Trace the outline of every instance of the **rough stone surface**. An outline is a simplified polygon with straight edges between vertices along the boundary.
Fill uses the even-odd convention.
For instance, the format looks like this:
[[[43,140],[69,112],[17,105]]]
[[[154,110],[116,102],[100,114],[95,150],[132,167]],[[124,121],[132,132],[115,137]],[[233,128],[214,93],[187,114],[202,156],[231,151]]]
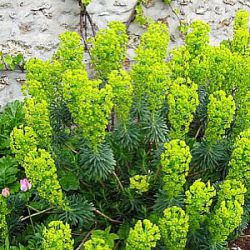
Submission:
[[[21,89],[22,83],[23,83],[25,78],[24,73],[18,72],[1,72],[0,75],[0,110],[2,110],[2,109],[6,103],[7,103],[14,100],[23,100],[23,97],[21,93]]]
[[[0,44],[0,52],[13,54],[20,53],[24,54],[26,58],[35,57],[46,59],[50,57],[58,44],[58,35],[65,30],[72,30],[79,31],[79,6],[77,0],[42,0],[38,1],[32,0],[0,0],[0,25],[1,29]],[[183,41],[178,29],[181,20],[187,23],[200,18],[210,24],[212,29],[211,34],[211,44],[218,44],[220,41],[232,36],[232,26],[235,13],[238,9],[246,9],[250,12],[250,0],[173,0],[170,6],[163,3],[162,0],[152,0],[149,6],[144,8],[145,15],[156,20],[161,20],[168,24],[171,35],[171,39],[170,48],[181,45]],[[88,10],[93,20],[96,29],[104,28],[110,20],[118,20],[123,22],[127,21],[133,9],[136,0],[92,0],[91,4],[88,6]],[[0,106],[12,100],[21,98],[20,89],[20,82],[15,80],[19,78],[24,78],[24,74],[20,76],[19,72],[0,72]],[[132,23],[129,29],[130,39],[128,51],[128,58],[132,58],[134,49],[137,45],[139,41],[139,37],[145,30],[137,24]],[[1,84],[1,80],[4,74],[8,76],[8,85]],[[88,34],[92,33],[89,28]]]

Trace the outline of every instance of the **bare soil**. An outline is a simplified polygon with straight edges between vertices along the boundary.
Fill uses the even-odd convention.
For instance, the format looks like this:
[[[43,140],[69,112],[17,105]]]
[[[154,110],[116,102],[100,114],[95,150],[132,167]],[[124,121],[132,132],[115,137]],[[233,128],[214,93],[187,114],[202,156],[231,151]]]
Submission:
[[[237,249],[238,246],[241,250],[250,250],[250,224],[246,230],[245,229],[244,235],[241,236],[229,245],[232,247],[230,248]]]

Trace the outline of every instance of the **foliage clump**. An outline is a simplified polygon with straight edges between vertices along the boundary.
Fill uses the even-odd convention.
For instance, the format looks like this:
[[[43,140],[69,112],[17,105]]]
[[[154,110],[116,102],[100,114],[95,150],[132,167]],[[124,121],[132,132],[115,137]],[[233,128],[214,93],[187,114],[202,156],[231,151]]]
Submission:
[[[116,234],[112,233],[110,233],[110,227],[109,227],[104,230],[94,230],[91,236],[91,239],[85,242],[84,244],[84,248],[87,250],[111,250],[114,248],[115,244],[115,240],[119,238],[118,237]]]

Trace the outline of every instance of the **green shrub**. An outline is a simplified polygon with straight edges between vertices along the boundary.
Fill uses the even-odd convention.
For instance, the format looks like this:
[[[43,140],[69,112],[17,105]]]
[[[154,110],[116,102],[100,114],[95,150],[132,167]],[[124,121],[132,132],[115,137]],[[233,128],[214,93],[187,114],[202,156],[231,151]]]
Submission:
[[[209,26],[201,21],[195,21],[188,27],[184,45],[167,53],[170,37],[167,26],[159,22],[147,22],[148,29],[142,36],[130,69],[124,64],[128,39],[125,25],[118,22],[111,22],[107,29],[100,30],[94,38],[88,41],[90,56],[93,67],[86,69],[83,58],[84,47],[78,34],[74,32],[66,32],[61,35],[59,47],[50,60],[31,59],[26,63],[27,79],[22,88],[25,98],[24,104],[16,102],[7,106],[0,114],[0,162],[1,214],[0,223],[1,249],[90,249],[169,249],[173,250],[188,249],[223,249],[231,238],[240,234],[245,225],[249,223],[249,119],[249,97],[250,75],[249,46],[246,41],[247,35],[247,12],[239,11],[235,19],[233,41],[223,41],[219,46],[209,45]],[[24,181],[29,188],[19,187]]]

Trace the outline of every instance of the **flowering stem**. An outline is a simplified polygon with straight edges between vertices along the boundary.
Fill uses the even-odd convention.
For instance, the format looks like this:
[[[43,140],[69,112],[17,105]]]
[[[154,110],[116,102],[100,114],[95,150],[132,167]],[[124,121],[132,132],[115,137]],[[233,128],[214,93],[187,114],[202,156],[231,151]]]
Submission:
[[[200,125],[195,136],[195,138],[196,140],[198,136],[199,136],[201,128],[203,127]]]
[[[43,214],[53,209],[51,208],[49,208],[41,211],[25,217],[22,217],[21,215],[20,220],[21,222],[26,221],[24,220],[30,219],[30,218],[38,215]]]
[[[89,237],[95,229],[97,227],[95,226],[92,230],[88,232],[81,242],[79,246],[75,249],[77,250],[80,250],[85,242]]]
[[[33,231],[35,233],[34,225],[33,222],[30,211],[29,207],[27,206],[28,213],[29,215],[29,219],[30,219]]]
[[[113,172],[113,174],[115,178],[118,183],[118,184],[122,191],[124,191],[124,188],[119,178],[115,172]]]
[[[65,144],[73,153],[78,154],[79,154],[79,152],[73,149],[70,145],[66,144]]]
[[[162,166],[160,163],[156,171],[156,173],[154,178],[155,184],[157,180],[159,175],[162,168]]]
[[[99,215],[107,219],[111,222],[119,224],[122,224],[122,222],[117,220],[115,220],[102,213],[102,212],[95,208],[93,208],[93,211]]]
[[[27,205],[27,207],[35,211],[36,212],[41,212],[37,209],[32,207],[33,206]]]

